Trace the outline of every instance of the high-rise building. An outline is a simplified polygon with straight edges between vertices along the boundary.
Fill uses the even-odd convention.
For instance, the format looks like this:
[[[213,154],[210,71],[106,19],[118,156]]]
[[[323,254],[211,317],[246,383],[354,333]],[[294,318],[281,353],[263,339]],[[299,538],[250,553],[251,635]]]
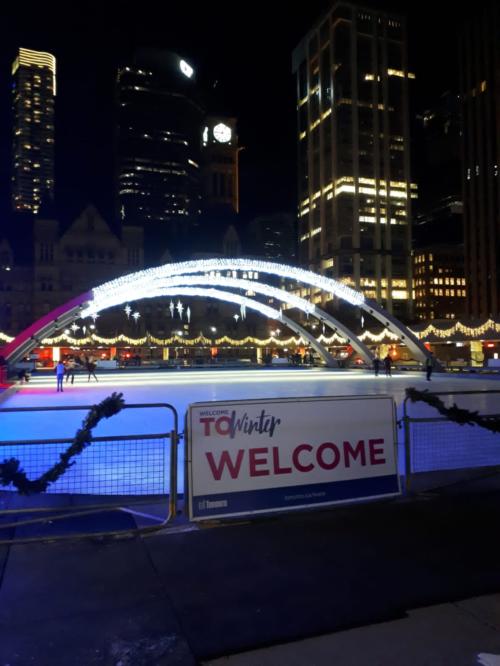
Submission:
[[[498,37],[500,28],[500,8],[497,2],[480,3],[476,17],[469,14],[461,32],[460,50],[461,90],[463,125],[462,145],[463,153],[463,188],[465,247],[465,266],[468,285],[468,314],[473,317],[497,316],[500,311],[500,271],[498,267],[500,259],[500,186],[499,182],[500,148],[500,41]]]
[[[419,187],[419,198],[412,216],[425,215],[445,199],[461,200],[461,128],[460,97],[457,91],[446,90],[435,101],[416,117],[415,131],[412,138],[415,147],[413,157],[416,168],[414,173]]]
[[[463,249],[460,245],[442,244],[435,242],[431,245],[414,251],[415,318],[423,320],[446,319],[459,319],[465,314],[466,288],[466,280],[464,274]]]
[[[466,290],[464,269],[463,210],[461,190],[461,144],[460,99],[456,91],[446,91],[430,106],[416,117],[416,131],[414,136],[416,172],[419,188],[419,198],[413,214],[414,282],[414,314],[417,319],[451,319],[463,317],[465,313]]]
[[[293,215],[288,213],[276,213],[272,214],[259,216],[253,219],[248,226],[248,247],[251,253],[269,260],[287,263],[295,263],[296,257],[296,236],[295,219]]]
[[[37,213],[42,201],[47,198],[52,199],[54,194],[54,100],[56,92],[56,58],[49,53],[20,48],[12,66],[13,88],[13,157],[11,190],[12,196],[12,208],[16,211]]]
[[[361,290],[398,316],[409,316],[411,309],[411,198],[416,196],[416,187],[410,180],[408,87],[413,75],[408,69],[405,21],[400,17],[339,1],[307,34],[293,52],[293,68],[297,81],[299,230],[299,262]]]
[[[177,248],[186,238],[200,214],[201,179],[200,168],[201,130],[204,112],[198,96],[195,71],[187,61],[171,52],[156,50],[143,50],[136,53],[132,63],[119,69],[116,88],[117,117],[116,194],[117,212],[123,223],[143,226],[145,230],[146,247],[152,243],[159,250]]]

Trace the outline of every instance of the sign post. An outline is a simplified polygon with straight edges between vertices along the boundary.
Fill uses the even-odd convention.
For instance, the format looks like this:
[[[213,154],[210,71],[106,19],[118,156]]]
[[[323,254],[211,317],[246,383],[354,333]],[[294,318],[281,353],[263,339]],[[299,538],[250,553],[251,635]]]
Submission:
[[[187,418],[188,432],[187,473],[189,492],[189,512],[191,521],[295,509],[393,496],[401,493],[397,466],[394,401],[390,396],[350,396],[346,397],[297,398],[196,403],[189,406]]]

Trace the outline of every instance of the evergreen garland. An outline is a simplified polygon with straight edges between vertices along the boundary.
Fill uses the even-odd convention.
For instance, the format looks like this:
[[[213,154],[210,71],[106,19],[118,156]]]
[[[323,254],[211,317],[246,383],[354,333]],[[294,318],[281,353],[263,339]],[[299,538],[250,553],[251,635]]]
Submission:
[[[71,460],[92,443],[92,431],[103,418],[108,418],[120,412],[124,406],[123,393],[114,393],[99,404],[92,406],[82,423],[82,427],[77,432],[71,444],[59,457],[59,461],[37,479],[30,480],[20,465],[20,461],[15,458],[6,459],[0,466],[0,486],[6,486],[12,484],[21,495],[29,495],[44,492],[50,484],[55,482],[77,461]]]
[[[481,416],[477,411],[472,411],[458,407],[455,403],[450,407],[446,407],[442,400],[438,396],[431,394],[426,390],[420,391],[414,388],[406,388],[406,394],[411,402],[415,402],[422,401],[434,408],[441,414],[450,420],[461,425],[477,425],[492,432],[500,432],[500,417]]]

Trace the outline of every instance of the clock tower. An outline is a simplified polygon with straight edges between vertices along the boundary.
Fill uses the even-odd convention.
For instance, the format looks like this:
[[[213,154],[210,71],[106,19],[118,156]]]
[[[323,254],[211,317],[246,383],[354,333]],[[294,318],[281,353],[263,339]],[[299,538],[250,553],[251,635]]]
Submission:
[[[238,213],[239,206],[238,152],[239,152],[235,118],[218,116],[207,116],[203,125],[201,139],[203,172],[202,176],[205,207],[210,209],[219,208]]]

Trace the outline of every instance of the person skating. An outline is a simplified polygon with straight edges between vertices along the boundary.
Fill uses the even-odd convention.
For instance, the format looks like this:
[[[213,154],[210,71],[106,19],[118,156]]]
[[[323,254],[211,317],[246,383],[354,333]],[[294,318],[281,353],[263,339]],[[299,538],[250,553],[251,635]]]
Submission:
[[[95,373],[96,365],[96,363],[94,362],[92,357],[89,358],[87,358],[86,363],[86,367],[88,374],[88,382],[90,382],[91,375],[95,378],[96,382],[98,379]]]
[[[66,377],[65,381],[67,384],[69,380],[71,377],[71,384],[74,384],[75,374],[75,369],[76,363],[74,359],[75,358],[69,358],[66,363]]]
[[[431,381],[431,377],[434,367],[434,359],[433,354],[434,353],[430,352],[430,356],[426,358],[425,364],[426,376],[427,381]]]
[[[391,367],[392,362],[390,357],[388,353],[387,355],[384,359],[384,365],[386,377],[390,377],[392,376]]]
[[[60,359],[55,369],[57,382],[57,392],[61,391],[62,393],[63,391],[63,383],[65,371],[65,367],[63,362]]]

